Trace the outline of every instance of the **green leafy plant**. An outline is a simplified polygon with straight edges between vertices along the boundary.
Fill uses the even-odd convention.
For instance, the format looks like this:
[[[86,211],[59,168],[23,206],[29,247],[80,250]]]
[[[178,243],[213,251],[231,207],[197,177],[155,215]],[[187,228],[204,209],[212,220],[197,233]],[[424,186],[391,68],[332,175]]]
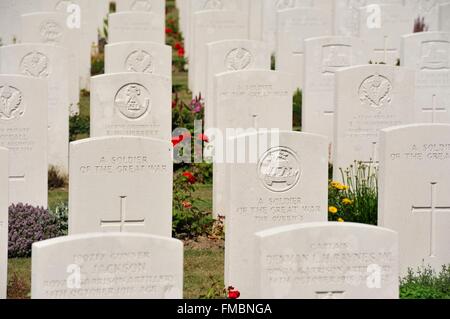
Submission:
[[[70,117],[69,123],[70,129],[70,141],[75,141],[81,138],[84,138],[89,137],[90,129],[90,120],[88,116],[79,115],[75,115]]]
[[[57,229],[58,235],[58,237],[63,236],[67,236],[68,234],[68,212],[69,212],[67,203],[62,202],[50,210],[51,215],[54,217]]]
[[[438,275],[431,267],[424,267],[420,268],[415,272],[411,269],[408,270],[408,275],[400,281],[400,297],[403,299],[450,299],[450,264],[443,266],[441,271]]]
[[[335,181],[330,181],[329,186],[329,221],[352,222],[377,225],[378,195],[377,169],[373,165],[356,162],[345,170],[340,169],[343,183]]]
[[[196,237],[207,235],[211,232],[214,222],[210,212],[202,211],[199,207],[201,200],[195,197],[194,193],[196,189],[197,178],[190,172],[177,172],[174,177],[173,206],[174,206],[173,215],[173,233],[174,237],[181,239],[195,238]]]
[[[298,89],[297,90],[294,94],[293,99],[293,126],[296,128],[301,128],[302,122],[302,91]]]

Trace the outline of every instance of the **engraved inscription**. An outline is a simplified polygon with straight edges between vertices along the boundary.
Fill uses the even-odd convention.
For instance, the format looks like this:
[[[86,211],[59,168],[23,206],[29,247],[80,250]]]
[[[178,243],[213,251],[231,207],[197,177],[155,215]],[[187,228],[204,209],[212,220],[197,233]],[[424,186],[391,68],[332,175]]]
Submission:
[[[167,171],[168,167],[164,164],[154,163],[149,159],[147,155],[138,154],[128,155],[122,155],[118,154],[117,156],[101,156],[98,160],[83,163],[79,168],[79,172],[83,175],[102,174],[102,175],[115,174],[139,174],[148,172],[149,173],[162,173]]]
[[[328,287],[331,285],[348,285],[357,286],[366,284],[367,272],[367,267],[372,264],[378,264],[381,268],[381,279],[384,284],[396,279],[394,263],[395,258],[391,251],[375,250],[364,250],[364,247],[355,247],[353,242],[335,239],[331,241],[311,242],[309,250],[299,254],[293,251],[279,254],[265,254],[263,265],[267,274],[268,284],[273,285],[277,285],[290,284],[294,286],[299,285],[318,285],[322,284]],[[325,290],[315,291],[321,298],[330,297],[330,293],[335,297],[339,297],[344,291],[340,290],[332,291]]]
[[[139,119],[149,111],[151,107],[150,102],[150,94],[148,90],[143,86],[139,84],[135,83],[125,84],[122,88],[120,88],[115,97],[115,105],[122,115],[129,119]]]
[[[118,297],[125,298],[141,294],[156,295],[161,295],[170,294],[175,288],[176,279],[173,273],[168,272],[154,273],[152,265],[154,262],[154,257],[152,251],[139,250],[130,248],[122,250],[118,248],[112,253],[102,251],[73,254],[71,263],[80,266],[81,280],[79,289],[72,289],[68,288],[66,276],[62,277],[51,276],[42,283],[46,295],[52,298],[60,299],[71,298],[103,298]]]
[[[340,68],[347,67],[351,65],[351,47],[344,45],[325,45],[322,50],[323,58],[322,63],[323,73],[333,73],[340,69]]]
[[[153,57],[149,53],[144,50],[135,50],[128,56],[125,63],[125,67],[127,71],[133,72],[148,73],[152,73],[154,72],[153,63]]]
[[[421,69],[428,69],[432,70],[443,69],[449,69],[450,67],[449,61],[450,57],[450,43],[442,41],[431,41],[422,43],[421,54]]]
[[[147,0],[135,0],[131,6],[131,10],[134,11],[147,11],[147,12],[151,11],[152,7],[152,5],[151,1]]]
[[[378,74],[374,74],[376,75],[371,76],[364,80],[360,86],[359,91],[359,97],[362,104],[369,107],[374,108],[381,108],[391,103],[391,97],[392,85],[390,81],[385,77]]]
[[[225,61],[225,65],[227,70],[230,71],[236,71],[243,70],[249,67],[253,59],[253,57],[251,53],[247,50],[243,48],[238,48],[231,50],[227,55]]]
[[[56,21],[49,20],[44,22],[43,22],[40,28],[40,34],[44,43],[58,43],[61,41],[63,29]]]
[[[258,176],[265,187],[270,190],[276,192],[284,192],[289,190],[296,186],[299,181],[301,173],[300,163],[294,151],[285,147],[277,147],[272,149],[271,149],[264,154],[260,160],[258,166]]]
[[[46,55],[40,52],[34,51],[24,56],[20,64],[20,69],[22,74],[24,75],[41,78],[46,78],[49,74],[48,67],[49,69],[49,60]]]
[[[18,89],[14,87],[10,86],[0,86],[0,120],[10,120],[18,118],[24,115],[25,109],[25,105],[23,99],[22,92]]]

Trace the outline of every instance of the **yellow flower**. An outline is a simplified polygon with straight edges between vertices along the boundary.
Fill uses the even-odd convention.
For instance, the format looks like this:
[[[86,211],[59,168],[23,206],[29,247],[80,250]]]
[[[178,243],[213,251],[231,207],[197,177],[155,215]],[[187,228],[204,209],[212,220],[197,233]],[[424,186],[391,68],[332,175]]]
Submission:
[[[332,183],[331,181],[331,186],[334,188],[338,189],[342,186],[341,185],[339,182],[333,181]]]
[[[338,218],[338,222],[342,222],[340,223],[344,222],[344,219],[340,218]]]
[[[335,214],[339,211],[338,210],[336,207],[332,206],[330,206],[328,210],[331,214]]]
[[[349,188],[350,187],[346,185],[342,185],[342,190],[348,190]]]
[[[347,198],[345,198],[342,200],[342,204],[346,205],[350,205],[353,204],[353,201]]]

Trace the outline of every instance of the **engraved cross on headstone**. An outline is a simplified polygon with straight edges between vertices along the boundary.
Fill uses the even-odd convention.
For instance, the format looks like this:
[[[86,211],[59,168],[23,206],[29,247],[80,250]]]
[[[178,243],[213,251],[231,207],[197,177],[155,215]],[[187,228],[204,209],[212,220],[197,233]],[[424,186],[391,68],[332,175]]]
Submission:
[[[379,163],[377,155],[377,149],[378,145],[377,142],[372,142],[372,153],[371,157],[369,161],[362,161],[362,163],[367,164],[377,164]]]
[[[120,196],[120,220],[101,220],[100,223],[102,228],[107,227],[118,227],[120,230],[120,232],[123,232],[125,226],[144,226],[145,224],[145,219],[133,220],[128,220],[126,217],[126,200],[127,196]]]
[[[430,253],[429,257],[435,257],[436,247],[436,230],[435,232],[436,224],[436,213],[443,212],[450,213],[450,206],[438,206],[437,193],[437,182],[431,182],[430,206],[420,207],[422,206],[412,206],[412,213],[429,213],[431,221],[430,222]]]
[[[318,299],[340,299],[342,298],[345,291],[318,291],[317,290],[316,295]]]
[[[448,110],[444,107],[441,107],[437,106],[436,97],[436,96],[434,93],[432,96],[432,100],[431,107],[423,107],[422,110],[423,112],[430,113],[431,111],[432,117],[432,123],[436,123],[436,113],[446,113],[447,111]]]
[[[381,53],[383,56],[383,60],[379,62],[381,62],[388,64],[388,54],[390,53],[395,54],[397,53],[397,49],[389,49],[388,46],[388,36],[384,36],[384,43],[383,48],[379,49],[375,48],[374,51],[376,53]],[[379,61],[376,61],[374,62],[378,62]]]

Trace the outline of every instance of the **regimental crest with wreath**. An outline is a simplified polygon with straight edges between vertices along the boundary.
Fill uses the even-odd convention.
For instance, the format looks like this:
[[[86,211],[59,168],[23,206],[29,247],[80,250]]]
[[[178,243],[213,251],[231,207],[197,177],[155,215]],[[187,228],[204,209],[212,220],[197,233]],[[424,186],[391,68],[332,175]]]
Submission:
[[[267,151],[261,158],[258,164],[258,176],[264,187],[274,192],[284,192],[291,189],[298,184],[301,174],[300,162],[294,151],[286,147],[276,147]]]
[[[131,53],[127,58],[125,63],[125,67],[127,71],[133,72],[146,73],[153,73],[153,57],[147,52],[143,50],[136,50]]]
[[[25,110],[25,106],[23,100],[23,96],[21,91],[13,86],[6,85],[4,86],[0,86],[0,120],[12,120],[20,117],[24,115]]]
[[[204,10],[219,10],[223,8],[223,1],[221,0],[206,0],[203,7]]]
[[[40,34],[42,38],[45,43],[58,43],[61,41],[62,33],[63,29],[62,28],[56,21],[48,20],[41,24],[40,30]]]
[[[131,6],[131,10],[134,11],[144,11],[148,12],[151,11],[152,7],[152,4],[150,0],[135,0]]]
[[[383,107],[391,103],[392,85],[388,78],[385,77],[378,74],[375,74],[365,79],[360,86],[359,91],[359,97],[362,104],[369,107],[378,109]]]
[[[143,116],[149,111],[151,107],[150,102],[150,94],[148,90],[143,86],[139,84],[135,83],[129,83],[120,88],[116,94],[114,102],[116,107],[120,112],[123,115],[127,118],[132,120],[141,118]]]
[[[22,58],[20,65],[21,74],[38,78],[44,78],[48,77],[49,73],[49,60],[46,55],[40,52],[35,51],[29,53]]]
[[[236,71],[243,70],[249,67],[253,59],[253,57],[251,53],[247,50],[243,48],[235,48],[228,53],[225,59],[225,65],[227,70],[230,71]]]

